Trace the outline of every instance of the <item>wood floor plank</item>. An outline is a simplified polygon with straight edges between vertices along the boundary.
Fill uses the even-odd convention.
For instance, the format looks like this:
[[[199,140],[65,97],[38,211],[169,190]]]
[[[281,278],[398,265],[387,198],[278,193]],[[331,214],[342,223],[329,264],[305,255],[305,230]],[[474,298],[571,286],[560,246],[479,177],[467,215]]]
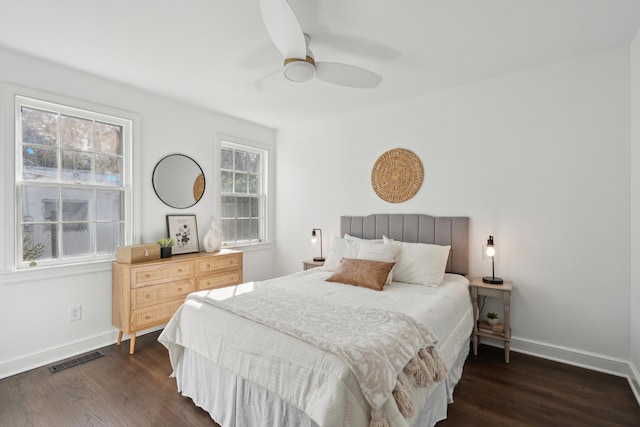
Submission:
[[[105,356],[53,374],[44,367],[0,380],[0,425],[9,427],[90,426],[180,426],[219,427],[206,412],[178,393],[175,380],[170,378],[171,368],[167,350],[157,341],[158,331],[138,337],[135,355],[128,355],[128,342],[101,348]],[[505,364],[503,350],[482,345],[477,356],[470,355],[466,362],[462,379],[454,393],[454,403],[449,405],[448,419],[438,423],[437,427],[507,426],[511,427],[564,426],[640,426],[640,408],[626,379],[512,352],[510,364]]]

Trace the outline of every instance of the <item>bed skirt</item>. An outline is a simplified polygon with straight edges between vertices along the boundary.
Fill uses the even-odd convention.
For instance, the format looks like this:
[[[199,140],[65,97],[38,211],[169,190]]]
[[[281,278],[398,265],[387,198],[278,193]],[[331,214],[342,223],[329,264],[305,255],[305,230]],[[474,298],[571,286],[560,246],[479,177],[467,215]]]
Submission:
[[[175,370],[175,375],[178,389],[183,395],[192,399],[195,404],[208,412],[214,420],[223,427],[269,427],[278,426],[319,427],[304,412],[265,389],[230,372],[214,364],[208,359],[189,349],[185,348]],[[446,419],[448,403],[453,403],[453,391],[461,377],[465,361],[469,353],[468,340],[466,345],[462,346],[450,369],[446,380],[433,389],[425,405],[414,419],[412,426],[434,426],[438,421]]]

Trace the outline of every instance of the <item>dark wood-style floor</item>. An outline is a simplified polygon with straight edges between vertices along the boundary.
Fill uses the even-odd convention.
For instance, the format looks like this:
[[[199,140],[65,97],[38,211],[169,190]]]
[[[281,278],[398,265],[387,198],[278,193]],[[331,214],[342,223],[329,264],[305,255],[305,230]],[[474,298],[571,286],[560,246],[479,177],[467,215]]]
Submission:
[[[0,381],[0,426],[217,426],[206,413],[177,392],[174,380],[168,377],[171,371],[167,351],[156,340],[159,332],[138,337],[135,356],[128,356],[128,342],[119,347],[114,345],[103,348],[104,357],[52,374],[45,366]],[[449,406],[449,418],[437,427],[467,426],[640,426],[640,408],[626,379],[599,373],[512,352],[510,365],[503,363],[503,350],[481,345],[478,357],[470,355],[465,366],[463,377],[454,394],[455,402]]]

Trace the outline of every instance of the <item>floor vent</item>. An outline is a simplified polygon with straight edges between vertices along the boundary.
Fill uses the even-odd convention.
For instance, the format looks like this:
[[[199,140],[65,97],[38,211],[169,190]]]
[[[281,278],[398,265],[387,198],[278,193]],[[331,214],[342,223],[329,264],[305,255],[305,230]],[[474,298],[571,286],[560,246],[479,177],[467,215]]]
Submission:
[[[98,351],[94,351],[96,352],[89,353],[79,357],[72,359],[53,365],[48,368],[51,373],[55,373],[68,368],[73,367],[78,365],[104,356],[102,352]]]

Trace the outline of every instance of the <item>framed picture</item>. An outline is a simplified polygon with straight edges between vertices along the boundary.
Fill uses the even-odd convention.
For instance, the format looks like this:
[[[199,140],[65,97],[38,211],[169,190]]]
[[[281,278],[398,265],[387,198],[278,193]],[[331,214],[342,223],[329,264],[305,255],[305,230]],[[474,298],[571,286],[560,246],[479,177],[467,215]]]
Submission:
[[[168,237],[173,238],[175,241],[172,252],[174,254],[178,254],[199,252],[199,246],[197,226],[196,215],[167,215],[167,225]]]

